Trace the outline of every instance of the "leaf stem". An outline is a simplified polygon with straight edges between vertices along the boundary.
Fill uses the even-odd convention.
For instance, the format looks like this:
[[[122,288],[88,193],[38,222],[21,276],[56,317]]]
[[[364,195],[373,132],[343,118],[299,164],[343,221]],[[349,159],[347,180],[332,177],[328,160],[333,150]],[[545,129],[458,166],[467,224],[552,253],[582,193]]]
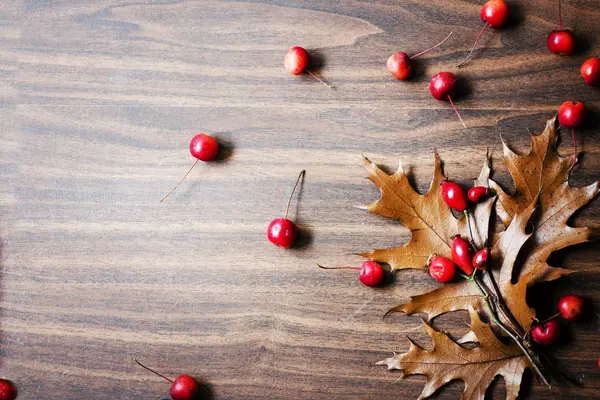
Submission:
[[[326,267],[320,264],[317,264],[318,267],[322,269],[328,269],[326,270],[337,269],[346,269],[357,270],[361,270],[361,268],[360,267],[346,266],[328,267]]]
[[[530,350],[524,345],[521,339],[507,328],[499,319],[497,315],[493,310],[492,306],[489,299],[489,294],[484,291],[475,275],[469,278],[475,285],[484,299],[493,319],[497,326],[513,340],[530,362],[533,370],[540,378],[545,385],[551,388],[551,386],[541,370],[541,364],[538,359],[537,356],[530,354]]]

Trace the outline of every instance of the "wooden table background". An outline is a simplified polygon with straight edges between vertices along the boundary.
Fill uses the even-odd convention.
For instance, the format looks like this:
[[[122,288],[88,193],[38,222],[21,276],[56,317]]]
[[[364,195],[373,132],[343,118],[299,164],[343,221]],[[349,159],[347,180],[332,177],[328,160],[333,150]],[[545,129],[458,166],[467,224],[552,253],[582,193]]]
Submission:
[[[17,383],[21,399],[156,399],[167,397],[169,385],[133,364],[135,357],[171,376],[186,372],[205,381],[217,399],[414,399],[425,381],[419,376],[395,383],[398,374],[371,365],[394,351],[407,350],[406,335],[428,347],[418,316],[394,315],[382,322],[386,310],[436,285],[420,271],[402,271],[390,286],[374,290],[362,286],[351,271],[319,271],[314,264],[360,264],[350,252],[402,244],[410,235],[401,225],[352,207],[378,199],[378,190],[365,179],[360,153],[393,170],[400,156],[421,190],[427,189],[432,169],[432,150],[437,148],[451,177],[466,183],[477,175],[487,147],[493,151],[495,178],[508,188],[513,186],[501,160],[500,134],[519,151],[528,151],[528,128],[537,133],[565,99],[582,100],[593,114],[587,127],[578,131],[583,158],[571,181],[579,186],[600,178],[600,91],[586,86],[578,73],[583,60],[600,54],[600,1],[564,1],[564,21],[581,40],[582,50],[572,58],[553,55],[545,48],[546,33],[556,28],[557,0],[509,2],[513,15],[510,28],[485,33],[474,59],[458,71],[467,89],[456,102],[469,129],[462,128],[448,103],[435,101],[428,92],[428,77],[442,70],[456,71],[455,64],[465,56],[482,24],[478,12],[483,1],[274,1],[268,2],[91,0],[87,1],[4,1],[1,7],[1,209],[0,373]],[[535,382],[524,385],[524,398],[547,399],[594,398],[600,389],[598,246],[590,244],[562,251],[551,262],[579,272],[533,293],[532,304],[551,304],[561,295],[575,290],[597,306],[592,318],[569,327],[568,340],[554,352],[584,383],[584,388],[562,385],[550,391]],[[290,250],[277,249],[265,239],[266,224],[281,215],[295,177],[302,168],[308,172],[291,212],[305,233],[298,246]],[[182,176],[193,161],[187,150],[190,138],[199,131],[217,135],[227,148],[221,162],[199,165],[177,192],[162,204],[158,201]],[[451,30],[455,34],[442,48],[419,59],[417,77],[404,83],[393,80],[384,66],[388,56],[399,49],[411,55],[443,39]],[[290,76],[281,65],[286,50],[296,44],[309,48],[318,60],[316,72],[337,88],[331,91],[307,76]],[[467,332],[465,312],[441,316],[435,323],[458,334]],[[574,224],[600,227],[598,199],[575,217]],[[436,398],[459,398],[463,383],[453,381]],[[505,397],[502,379],[488,392],[495,400]],[[569,134],[559,150],[571,154]]]

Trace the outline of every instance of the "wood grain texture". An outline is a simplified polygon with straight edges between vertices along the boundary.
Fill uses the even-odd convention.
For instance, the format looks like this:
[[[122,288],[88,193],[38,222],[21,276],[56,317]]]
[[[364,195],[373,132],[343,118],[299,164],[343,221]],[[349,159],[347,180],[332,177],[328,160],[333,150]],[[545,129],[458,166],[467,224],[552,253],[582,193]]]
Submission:
[[[419,395],[425,380],[416,376],[395,384],[397,375],[371,364],[407,347],[406,334],[428,346],[417,316],[394,315],[382,322],[381,316],[390,308],[435,285],[420,271],[402,271],[385,289],[365,289],[350,271],[319,271],[314,264],[360,263],[352,252],[392,246],[407,241],[409,232],[398,224],[352,207],[377,200],[378,190],[365,179],[360,153],[393,170],[399,157],[422,191],[428,186],[436,147],[451,177],[466,183],[477,176],[487,147],[493,152],[495,179],[508,188],[513,184],[501,162],[501,135],[521,152],[529,148],[527,128],[539,133],[562,101],[575,98],[589,106],[590,123],[577,132],[583,153],[573,183],[580,186],[600,178],[600,90],[585,86],[579,74],[580,63],[600,50],[600,3],[596,0],[563,2],[564,21],[582,41],[582,50],[574,57],[557,57],[545,49],[545,36],[556,27],[556,0],[509,1],[513,15],[510,28],[485,33],[473,60],[459,70],[454,67],[467,53],[480,26],[479,9],[483,1],[273,1],[269,2],[92,0],[84,1],[6,0],[0,7],[0,128],[0,211],[1,257],[0,374],[16,381],[22,399],[156,399],[167,396],[169,385],[133,364],[133,356],[169,375],[187,372],[209,383],[217,399],[412,399]],[[551,391],[534,382],[525,385],[524,399],[594,399],[600,390],[598,245],[591,244],[561,251],[551,262],[579,272],[534,292],[530,303],[541,307],[574,290],[587,298],[594,310],[586,321],[572,325],[555,355],[585,383],[581,389],[562,384]],[[273,247],[264,237],[267,223],[281,214],[295,177],[302,168],[308,171],[292,211],[304,233],[300,246],[287,251]],[[228,149],[220,162],[198,166],[177,192],[161,205],[158,200],[178,181],[193,161],[187,150],[189,139],[200,130],[218,136]],[[434,100],[428,92],[428,77],[442,70],[458,72],[466,88],[456,102],[469,128],[464,130],[447,103]],[[413,54],[443,39],[452,30],[455,35],[441,48],[418,59],[416,78],[402,83],[394,81],[384,67],[388,56],[398,49]],[[330,91],[307,76],[290,76],[281,65],[286,50],[296,44],[307,47],[317,60],[314,70],[337,88]],[[465,312],[441,317],[436,324],[459,336],[467,332]],[[600,226],[598,199],[576,216],[575,225]],[[453,381],[436,398],[459,398],[463,384]],[[501,381],[489,391],[490,398],[503,399],[505,386]],[[567,134],[560,152],[570,154],[571,140]]]

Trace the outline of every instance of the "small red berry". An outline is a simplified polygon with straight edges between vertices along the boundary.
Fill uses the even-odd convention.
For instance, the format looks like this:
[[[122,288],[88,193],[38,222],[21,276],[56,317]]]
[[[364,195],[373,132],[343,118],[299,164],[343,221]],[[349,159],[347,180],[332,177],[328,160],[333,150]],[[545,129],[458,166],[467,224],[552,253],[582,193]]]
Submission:
[[[467,275],[471,275],[473,272],[473,253],[471,247],[467,241],[463,239],[460,235],[456,235],[453,239],[452,243],[451,252],[452,258],[459,268],[461,268]]]
[[[197,381],[192,377],[188,375],[179,375],[175,380],[172,385],[170,389],[170,395],[173,400],[191,400],[195,398],[199,390],[199,385]]]
[[[359,280],[365,285],[371,287],[379,286],[383,282],[384,276],[383,268],[377,262],[369,260],[364,262],[361,267],[360,271],[360,275]]]
[[[214,138],[208,135],[204,134],[199,134],[194,136],[190,142],[190,146],[189,146],[191,155],[201,161],[207,162],[213,160],[217,157],[219,150],[219,145],[218,141]]]
[[[531,331],[531,335],[534,341],[541,345],[550,345],[556,343],[560,336],[560,327],[558,323],[555,319],[550,320],[544,323],[534,326]]]
[[[444,201],[448,206],[457,211],[462,212],[466,211],[468,207],[468,201],[467,196],[464,191],[462,187],[458,184],[448,180],[446,180],[441,183],[441,194]]]
[[[489,249],[485,248],[486,249],[479,250],[475,255],[473,258],[473,267],[477,269],[482,270],[486,268],[487,262],[489,258]]]
[[[559,311],[563,318],[569,321],[575,321],[581,318],[584,311],[584,302],[582,298],[578,296],[574,295],[568,295],[563,297],[559,300],[558,307]]]
[[[581,67],[581,74],[587,84],[591,86],[596,86],[600,84],[600,58],[592,57],[584,62]]]
[[[439,72],[432,77],[430,81],[430,91],[433,97],[438,100],[445,100],[449,99],[449,96],[453,95],[457,88],[458,83],[456,77],[453,73],[449,72]]]
[[[480,14],[481,19],[489,24],[491,28],[498,28],[503,26],[507,23],[508,19],[509,11],[507,4],[502,0],[490,0],[483,5],[481,9]]]
[[[0,379],[0,400],[12,400],[16,399],[17,395],[17,391],[15,387],[11,381],[9,380],[4,379]]]
[[[565,101],[560,107],[558,113],[558,119],[561,126],[566,127],[576,127],[582,124],[584,120],[585,112],[585,107],[583,103],[576,101],[569,100],[571,101]]]
[[[474,203],[478,203],[488,196],[489,193],[488,188],[481,186],[477,186],[469,189],[467,195],[470,201]]]
[[[454,278],[456,270],[456,266],[453,261],[441,256],[434,256],[431,260],[428,269],[429,274],[433,277],[436,281],[445,283],[450,281]]]
[[[286,218],[277,218],[272,221],[269,225],[267,231],[267,236],[269,241],[278,246],[285,248],[289,248],[296,242],[297,238],[297,228],[293,221]]]
[[[575,50],[576,45],[575,38],[573,34],[570,30],[555,30],[550,32],[547,38],[547,46],[550,51],[557,54],[564,55],[568,55],[572,54]]]
[[[387,67],[390,73],[398,80],[404,80],[411,76],[412,72],[412,67],[410,59],[406,53],[402,52],[396,52],[389,57],[387,61]]]
[[[270,223],[267,229],[267,236],[268,240],[279,247],[288,248],[292,246],[297,241],[297,228],[294,222],[288,219],[287,218],[293,195],[297,187],[300,180],[306,172],[304,170],[300,172],[289,198],[285,211],[284,217],[275,219]]]
[[[309,60],[309,56],[307,51],[303,48],[299,46],[292,46],[288,51],[284,59],[284,66],[290,73],[294,75],[298,75],[302,73],[306,68],[308,64]]]

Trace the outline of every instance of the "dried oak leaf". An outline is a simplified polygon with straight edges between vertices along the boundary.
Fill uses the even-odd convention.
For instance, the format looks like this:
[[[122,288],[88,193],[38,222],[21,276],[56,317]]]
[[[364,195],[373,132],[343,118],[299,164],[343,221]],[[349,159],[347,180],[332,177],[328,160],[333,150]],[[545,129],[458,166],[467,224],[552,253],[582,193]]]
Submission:
[[[392,270],[405,269],[425,269],[428,258],[433,254],[450,257],[452,236],[459,234],[469,237],[468,228],[465,217],[457,219],[442,199],[440,185],[446,178],[443,173],[441,161],[436,151],[434,161],[434,173],[430,188],[424,195],[419,194],[411,185],[400,164],[398,171],[392,175],[387,174],[366,157],[363,164],[369,173],[369,179],[382,191],[379,201],[365,207],[371,212],[397,220],[411,231],[411,240],[404,245],[389,249],[378,249],[360,254],[375,261],[389,264]],[[475,243],[482,244],[487,240],[490,214],[493,204],[493,199],[479,204],[472,212],[471,219]],[[485,163],[478,181],[486,185],[489,178],[489,159],[486,155]]]
[[[545,130],[539,135],[531,135],[532,147],[528,155],[517,155],[503,141],[504,161],[513,179],[516,189],[514,194],[509,195],[493,181],[489,181],[490,185],[498,194],[496,212],[506,227],[516,214],[527,208],[539,193],[538,212],[533,221],[534,232],[523,254],[524,263],[519,272],[519,281],[526,280],[529,287],[539,282],[554,280],[573,271],[549,266],[547,260],[551,253],[569,246],[582,243],[597,235],[599,231],[586,227],[576,228],[566,225],[573,213],[593,199],[600,189],[599,180],[585,187],[573,187],[568,184],[569,172],[572,162],[572,157],[562,157],[556,152],[558,134],[555,117],[546,122]]]
[[[462,380],[465,385],[462,400],[484,399],[486,390],[494,378],[499,375],[503,376],[506,383],[507,399],[517,399],[524,370],[530,366],[529,362],[517,346],[504,344],[493,333],[489,325],[481,321],[477,312],[473,308],[469,308],[472,331],[480,346],[471,349],[463,347],[451,340],[445,333],[436,331],[424,322],[424,326],[434,345],[434,349],[430,351],[422,349],[409,340],[410,349],[406,353],[397,355],[377,363],[379,365],[386,365],[389,370],[402,370],[402,377],[417,374],[427,376],[427,381],[419,399],[423,399],[430,396],[441,387],[452,380]]]

